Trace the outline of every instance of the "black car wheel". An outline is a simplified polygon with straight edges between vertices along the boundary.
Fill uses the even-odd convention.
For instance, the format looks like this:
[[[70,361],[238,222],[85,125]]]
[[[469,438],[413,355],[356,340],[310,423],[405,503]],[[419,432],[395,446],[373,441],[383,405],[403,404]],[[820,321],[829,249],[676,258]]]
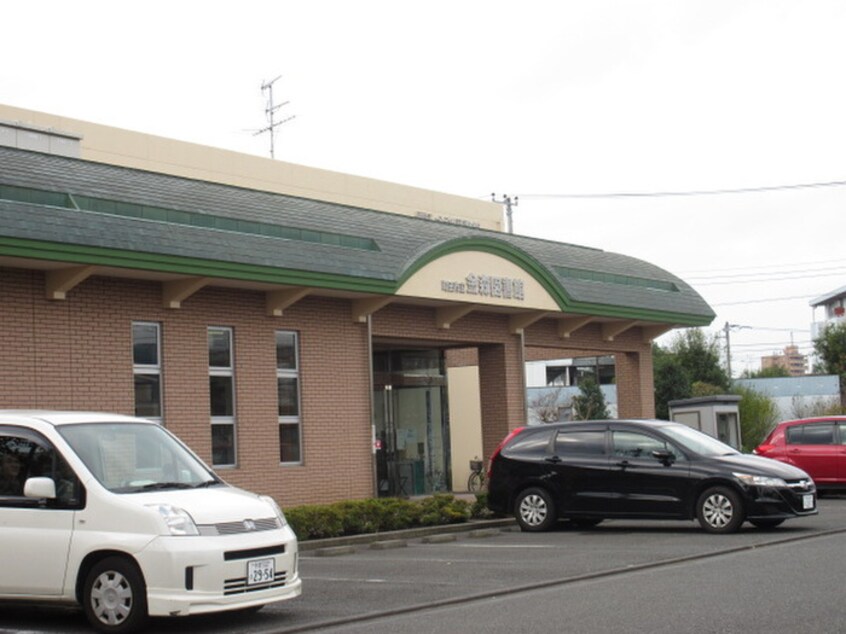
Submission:
[[[738,494],[730,488],[717,486],[709,489],[702,493],[697,502],[697,515],[699,523],[704,530],[711,533],[729,533],[736,532],[744,520],[744,512],[742,503]]]
[[[99,631],[111,634],[126,634],[137,631],[143,627],[148,618],[145,582],[139,569],[133,562],[122,557],[108,557],[97,563],[89,572],[85,581],[83,597],[83,605],[86,616],[93,627]]]
[[[515,504],[515,517],[522,530],[535,532],[548,530],[557,521],[554,505],[550,496],[546,491],[540,488],[529,488],[521,493],[518,497]]]
[[[785,521],[783,518],[777,519],[765,518],[760,519],[750,519],[749,522],[758,528],[767,529],[776,527],[780,525]]]

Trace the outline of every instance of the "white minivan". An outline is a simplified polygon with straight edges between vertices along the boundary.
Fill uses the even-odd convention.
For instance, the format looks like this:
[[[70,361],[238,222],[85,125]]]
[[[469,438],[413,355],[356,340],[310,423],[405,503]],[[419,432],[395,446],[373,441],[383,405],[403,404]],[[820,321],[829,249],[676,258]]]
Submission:
[[[255,610],[264,605],[300,596],[297,539],[274,500],[227,485],[177,438],[156,422],[126,416],[95,413],[0,410],[0,600],[52,601],[81,604],[92,626],[103,632],[127,632],[141,630],[149,616],[181,616],[231,610]]]

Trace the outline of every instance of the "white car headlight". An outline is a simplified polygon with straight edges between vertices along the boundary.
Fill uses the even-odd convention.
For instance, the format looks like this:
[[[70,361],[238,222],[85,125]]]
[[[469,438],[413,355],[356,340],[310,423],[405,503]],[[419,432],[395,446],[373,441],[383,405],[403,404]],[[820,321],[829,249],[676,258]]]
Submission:
[[[787,486],[786,482],[781,478],[747,474],[734,472],[733,475],[746,485],[753,486],[762,486],[780,488],[786,488]]]
[[[158,511],[164,521],[172,536],[194,536],[199,535],[198,529],[192,517],[183,509],[167,504],[156,504],[150,506]]]
[[[280,527],[283,527],[287,525],[287,521],[282,510],[273,498],[269,496],[259,496],[261,500],[267,502],[274,510],[280,522]]]

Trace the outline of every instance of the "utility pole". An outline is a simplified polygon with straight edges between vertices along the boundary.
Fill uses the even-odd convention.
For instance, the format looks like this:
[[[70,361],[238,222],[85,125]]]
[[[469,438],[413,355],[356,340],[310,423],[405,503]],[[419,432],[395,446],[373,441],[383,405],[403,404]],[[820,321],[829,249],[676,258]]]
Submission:
[[[265,109],[265,113],[268,120],[268,126],[255,132],[254,136],[268,132],[270,136],[270,155],[272,159],[275,158],[275,129],[285,123],[295,118],[295,114],[280,121],[276,122],[274,119],[277,110],[291,102],[287,101],[278,105],[274,105],[273,94],[273,85],[281,76],[281,75],[268,82],[263,82],[261,86],[261,91],[268,94],[267,105]]]
[[[504,195],[501,200],[496,200],[496,194],[492,192],[491,197],[492,202],[503,204],[506,206],[507,229],[509,234],[513,234],[513,228],[512,207],[518,206],[519,197],[515,196],[513,200],[507,195]]]
[[[724,328],[726,343],[726,352],[727,370],[729,381],[732,381],[731,357],[730,338],[730,330],[747,329],[752,327],[733,324],[726,322]]]

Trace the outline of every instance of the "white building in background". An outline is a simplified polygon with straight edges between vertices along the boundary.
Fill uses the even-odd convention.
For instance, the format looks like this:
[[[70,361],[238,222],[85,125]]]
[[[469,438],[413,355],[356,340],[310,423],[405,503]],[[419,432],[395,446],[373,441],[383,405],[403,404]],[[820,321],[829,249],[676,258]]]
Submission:
[[[825,327],[832,324],[843,323],[846,319],[846,285],[812,300],[810,303],[813,315],[812,320],[811,333],[812,339],[817,339]],[[823,309],[823,319],[817,320],[817,308]]]

